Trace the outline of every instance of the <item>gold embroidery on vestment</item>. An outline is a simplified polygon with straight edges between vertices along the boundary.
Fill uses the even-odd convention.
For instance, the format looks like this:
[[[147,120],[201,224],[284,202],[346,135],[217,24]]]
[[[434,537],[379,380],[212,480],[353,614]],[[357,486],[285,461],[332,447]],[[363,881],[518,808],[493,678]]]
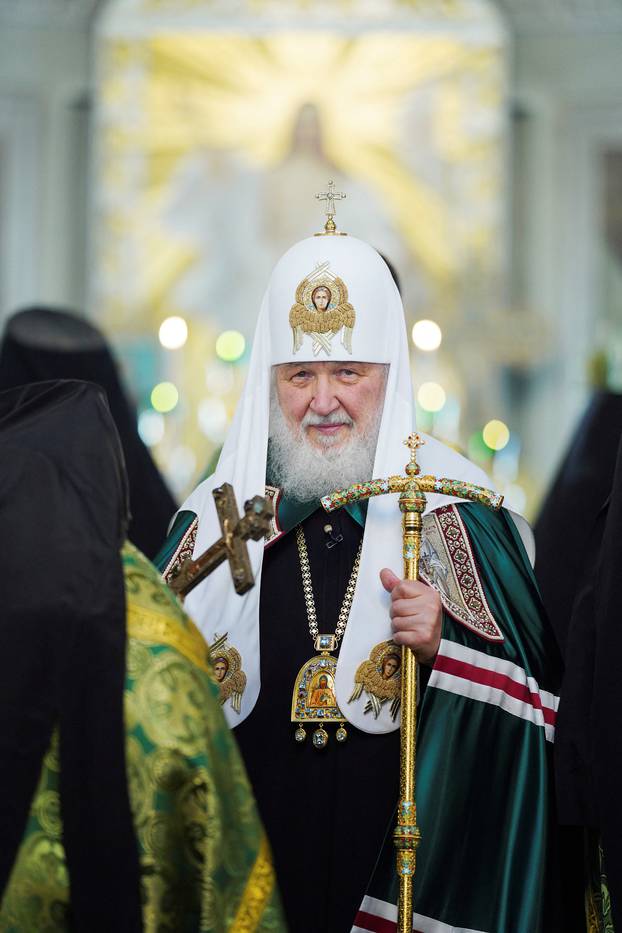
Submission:
[[[253,867],[232,925],[229,933],[254,933],[266,908],[275,884],[275,875],[268,843],[266,837],[262,836],[257,857]]]
[[[444,609],[457,621],[488,641],[503,642],[504,636],[488,604],[467,531],[456,505],[450,504],[436,509],[423,517],[423,536],[421,550],[420,578],[439,592]]]
[[[361,663],[357,668],[354,679],[354,688],[348,703],[359,699],[364,690],[368,698],[363,713],[373,712],[374,718],[378,718],[384,703],[390,702],[391,720],[395,721],[400,706],[401,684],[400,670],[401,666],[401,650],[391,639],[373,647],[367,660]]]
[[[163,644],[176,649],[181,654],[206,673],[213,673],[208,663],[209,651],[207,644],[197,627],[187,618],[183,627],[179,620],[166,615],[158,615],[152,610],[147,610],[130,605],[128,608],[127,619],[128,637],[144,642],[154,644]]]

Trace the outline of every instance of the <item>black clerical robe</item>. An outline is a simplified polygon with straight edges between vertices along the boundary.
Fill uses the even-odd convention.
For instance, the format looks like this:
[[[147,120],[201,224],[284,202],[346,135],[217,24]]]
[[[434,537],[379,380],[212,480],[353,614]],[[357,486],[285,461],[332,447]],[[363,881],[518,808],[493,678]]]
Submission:
[[[424,517],[425,579],[440,590],[444,608],[441,644],[420,702],[417,767],[418,821],[422,831],[414,888],[414,928],[429,933],[566,933],[558,896],[551,766],[560,666],[553,634],[544,616],[532,570],[516,526],[507,512],[494,513],[475,502],[441,506]],[[306,538],[320,633],[333,631],[364,526],[364,510],[354,508],[328,517],[313,507],[295,509],[278,495],[276,532],[266,545],[262,572],[260,612],[261,691],[253,711],[235,730],[275,853],[276,869],[291,930],[333,932],[395,930],[397,892],[391,831],[398,792],[398,733],[368,734],[347,725],[349,739],[340,746],[332,736],[325,750],[294,743],[291,716],[292,688],[301,666],[316,653],[310,636],[294,527],[301,522]],[[157,563],[169,575],[181,559],[193,552],[199,517],[188,511],[179,514]]]
[[[290,722],[292,691],[300,667],[316,653],[310,636],[295,535],[290,532],[266,548],[263,566],[260,611],[261,691],[254,710],[235,732],[273,849],[276,870],[290,928],[297,933],[345,933],[350,930],[377,857],[398,795],[399,733],[369,734],[347,725],[347,742],[338,744],[332,731],[327,747],[319,751],[312,746],[310,732],[304,744],[294,742],[295,725]],[[333,539],[325,532],[326,514],[316,510],[302,523],[308,550],[319,633],[333,633],[364,528],[344,510],[330,517]],[[326,547],[342,535],[343,540],[332,547]]]
[[[584,572],[579,578],[567,634],[566,668],[559,713],[559,737],[556,752],[556,776],[560,818],[564,823],[588,828],[587,838],[588,860],[592,868],[589,891],[594,915],[594,930],[622,928],[622,808],[620,804],[619,779],[622,762],[620,739],[622,728],[622,692],[619,661],[622,644],[620,617],[622,545],[622,445],[620,441],[609,495],[597,516],[590,534],[586,534],[581,551],[584,563]],[[598,855],[599,840],[604,854],[604,871]]]
[[[307,544],[319,633],[333,633],[363,533],[366,510],[359,505],[330,516],[331,536],[325,530],[327,514],[313,505],[300,506],[281,500],[278,524],[285,532],[267,545],[263,562],[260,605],[261,692],[252,713],[234,730],[273,850],[274,860],[288,925],[296,933],[345,933],[350,930],[383,842],[398,794],[399,733],[369,734],[347,725],[348,737],[344,744],[336,743],[333,729],[326,749],[314,749],[309,726],[307,740],[301,744],[294,741],[295,724],[291,722],[292,691],[300,667],[317,653],[310,635],[294,526],[301,522]],[[155,563],[168,574],[178,558],[191,552],[196,527],[193,513],[181,513]]]

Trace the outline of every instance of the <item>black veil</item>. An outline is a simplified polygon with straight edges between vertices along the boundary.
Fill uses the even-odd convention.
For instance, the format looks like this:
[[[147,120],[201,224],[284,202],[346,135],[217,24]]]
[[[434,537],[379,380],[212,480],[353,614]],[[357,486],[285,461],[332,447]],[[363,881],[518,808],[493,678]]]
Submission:
[[[586,538],[590,535],[599,512],[610,493],[614,472],[618,447],[622,433],[622,395],[604,391],[595,393],[578,425],[542,507],[534,528],[536,547],[535,573],[540,587],[543,601],[564,656],[572,608],[577,588],[584,570]]]
[[[129,402],[123,388],[115,360],[105,339],[98,329],[85,319],[65,310],[46,307],[31,307],[15,313],[7,322],[0,349],[0,390],[30,383],[56,379],[78,379],[96,383],[105,390],[112,415],[121,439],[129,482],[131,518],[128,535],[129,539],[150,558],[156,554],[166,535],[168,524],[177,507],[149,452],[138,435],[135,412]]]
[[[622,395],[600,390],[595,393],[580,421],[536,522],[536,573],[543,601],[563,653],[565,668],[555,739],[555,761],[557,808],[560,824],[560,859],[566,888],[567,930],[584,929],[584,837],[582,827],[601,828],[614,911],[622,911],[622,847],[619,842],[622,811],[616,803],[621,761],[618,738],[622,695],[611,685],[619,682],[618,659],[622,645],[618,620],[612,625],[618,604],[601,601],[606,591],[599,581],[606,556],[603,550],[606,525],[613,527],[613,518],[607,519],[607,504],[615,481],[621,487],[622,459],[615,463],[622,432]]]
[[[4,664],[0,690],[0,892],[5,888],[23,834],[31,802],[54,727],[59,728],[61,765],[60,792],[64,842],[71,887],[70,929],[84,931],[136,931],[141,929],[138,857],[127,790],[123,704],[126,639],[124,586],[120,550],[127,528],[127,488],[121,446],[101,388],[91,384],[67,381],[35,384],[0,393],[0,536],[3,558],[0,573],[0,655]]]

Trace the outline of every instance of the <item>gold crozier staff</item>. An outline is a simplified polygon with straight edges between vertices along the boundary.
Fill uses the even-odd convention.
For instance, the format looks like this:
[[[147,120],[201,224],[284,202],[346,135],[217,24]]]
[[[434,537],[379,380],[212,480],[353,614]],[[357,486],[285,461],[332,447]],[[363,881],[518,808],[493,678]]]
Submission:
[[[478,502],[494,509],[501,506],[504,497],[489,489],[462,481],[436,477],[429,475],[421,476],[417,460],[417,449],[426,442],[417,434],[411,434],[404,443],[411,450],[410,460],[405,469],[406,476],[392,476],[387,479],[374,480],[332,493],[322,499],[322,506],[329,512],[355,501],[387,493],[400,493],[399,506],[402,517],[404,578],[415,582],[419,575],[423,514],[426,507],[426,493],[437,493]],[[404,644],[401,649],[401,704],[400,757],[400,796],[397,821],[393,836],[396,849],[396,868],[399,880],[398,933],[412,933],[413,900],[412,886],[416,865],[416,849],[421,838],[416,818],[415,787],[417,696],[417,667],[414,652]]]

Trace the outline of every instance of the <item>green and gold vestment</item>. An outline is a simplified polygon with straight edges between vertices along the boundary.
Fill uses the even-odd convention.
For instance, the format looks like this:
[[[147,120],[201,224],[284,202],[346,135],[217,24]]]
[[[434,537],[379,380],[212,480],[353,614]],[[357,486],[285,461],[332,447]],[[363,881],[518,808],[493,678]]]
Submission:
[[[129,543],[123,549],[127,617],[125,704],[127,778],[140,863],[144,933],[210,933],[284,930],[269,848],[241,758],[223,716],[209,666],[206,644],[148,560]],[[71,905],[60,812],[58,736],[55,732],[30,810],[27,826],[0,909],[0,930],[4,933],[59,933],[69,928]]]

